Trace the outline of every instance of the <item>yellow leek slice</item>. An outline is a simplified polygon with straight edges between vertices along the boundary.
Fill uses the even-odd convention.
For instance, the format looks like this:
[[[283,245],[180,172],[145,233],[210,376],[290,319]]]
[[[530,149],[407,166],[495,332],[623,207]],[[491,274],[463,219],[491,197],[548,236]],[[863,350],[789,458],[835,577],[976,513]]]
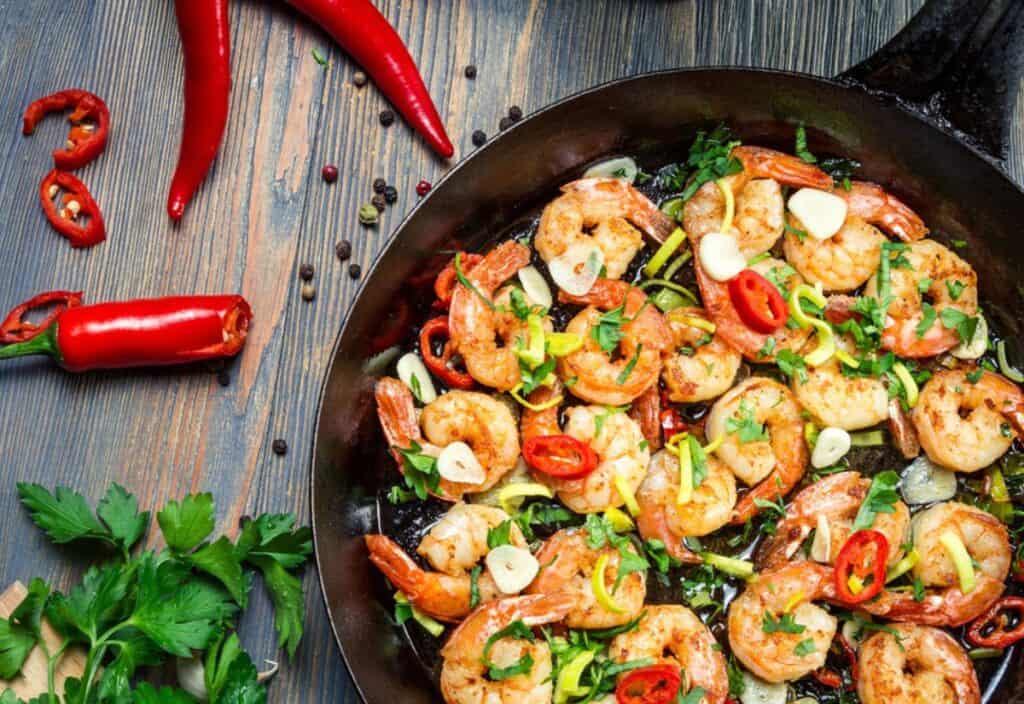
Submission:
[[[638,516],[641,511],[634,494],[625,477],[617,473],[613,473],[613,482],[616,489],[623,500],[630,514],[634,517]]]
[[[721,178],[716,181],[725,201],[725,211],[720,228],[720,232],[724,233],[728,233],[732,226],[735,212],[735,198],[731,187],[725,178]]]
[[[514,513],[524,498],[531,497],[536,497],[553,498],[553,493],[551,489],[543,484],[535,483],[530,483],[519,482],[509,484],[502,488],[498,494],[498,500],[501,508],[510,514]]]
[[[976,577],[972,560],[961,538],[950,530],[940,534],[939,540],[946,550],[957,571],[961,592],[967,594],[974,590]]]
[[[609,553],[605,552],[598,557],[591,579],[592,589],[599,604],[604,608],[614,613],[625,613],[625,609],[618,604],[614,600],[607,590],[604,577],[609,557]]]
[[[644,273],[646,277],[651,278],[665,265],[671,256],[685,240],[687,234],[680,228],[676,228],[647,263],[644,268]]]

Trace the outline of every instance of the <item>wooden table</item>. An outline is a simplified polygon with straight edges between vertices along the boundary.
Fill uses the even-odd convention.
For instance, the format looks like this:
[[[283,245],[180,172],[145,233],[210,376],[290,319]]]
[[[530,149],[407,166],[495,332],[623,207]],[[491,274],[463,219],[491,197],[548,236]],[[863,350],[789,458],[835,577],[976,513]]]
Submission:
[[[69,485],[96,500],[113,480],[139,495],[146,506],[201,489],[215,492],[222,527],[233,528],[241,515],[270,510],[295,512],[308,522],[308,467],[320,381],[336,334],[358,284],[334,255],[336,241],[351,240],[354,262],[366,267],[416,200],[415,183],[438,178],[445,169],[401,121],[384,130],[376,117],[387,104],[374,86],[353,87],[354,66],[329,38],[280,2],[232,2],[233,87],[228,132],[215,166],[180,226],[171,225],[163,208],[180,137],[182,69],[172,3],[95,0],[19,3],[0,0],[0,126],[0,238],[0,308],[6,308],[43,289],[82,289],[90,301],[183,293],[243,292],[257,316],[243,356],[229,367],[230,383],[225,388],[208,369],[70,375],[40,360],[7,362],[0,373],[0,463],[0,582],[40,575],[60,585],[82,569],[72,550],[56,550],[29,522],[16,497],[15,480]],[[496,133],[499,120],[514,103],[529,113],[556,99],[609,79],[667,67],[721,64],[756,65],[831,75],[866,56],[902,26],[923,0],[695,0],[631,2],[625,0],[382,0],[379,6],[409,42],[461,156],[470,152],[472,130]],[[47,226],[38,204],[37,189],[67,128],[53,117],[31,139],[20,136],[20,112],[36,96],[78,85],[103,95],[112,109],[113,129],[106,155],[79,173],[104,209],[109,240],[88,251],[74,251]],[[285,665],[270,694],[275,702],[349,701],[357,699],[330,635],[312,568],[307,573],[307,635],[295,662]],[[260,589],[242,624],[243,640],[256,658],[275,656],[269,606]],[[375,177],[385,177],[401,194],[374,229],[361,227],[355,216]],[[315,267],[316,300],[304,302],[297,270],[307,262]],[[1020,118],[1009,167],[1016,179],[1023,175]],[[341,178],[332,186],[320,180],[320,167],[337,163]],[[288,440],[289,453],[277,457],[270,448],[275,437]],[[471,62],[480,68],[476,80],[465,79],[462,69]],[[312,58],[314,48],[329,59],[326,69]]]

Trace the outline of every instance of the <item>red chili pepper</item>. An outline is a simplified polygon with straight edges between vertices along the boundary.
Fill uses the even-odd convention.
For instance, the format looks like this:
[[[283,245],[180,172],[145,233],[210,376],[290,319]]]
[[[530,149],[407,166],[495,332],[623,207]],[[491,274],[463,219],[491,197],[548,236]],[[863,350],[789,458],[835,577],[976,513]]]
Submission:
[[[367,0],[287,0],[290,4],[308,16],[330,34],[353,59],[364,68],[387,98],[411,125],[423,136],[434,151],[444,158],[452,157],[454,150],[443,125],[415,64],[401,38],[383,15]]]
[[[40,185],[40,199],[45,216],[56,231],[69,240],[73,247],[91,247],[105,240],[105,227],[99,208],[85,184],[71,173],[55,169],[46,175]],[[81,219],[86,219],[84,226],[77,221]],[[61,203],[58,208],[57,201],[59,197]]]
[[[858,530],[849,537],[839,552],[835,564],[835,584],[839,599],[849,604],[861,603],[879,594],[884,586],[889,549],[888,541],[883,533],[873,530]],[[863,588],[855,594],[850,588],[849,582],[851,575],[864,582]]]
[[[412,316],[408,301],[403,297],[398,297],[395,308],[388,316],[381,326],[381,331],[372,338],[370,346],[371,352],[376,353],[399,343],[407,333],[410,320]]]
[[[1005,648],[1010,646],[1024,638],[1024,597],[1010,596],[1001,598],[971,624],[967,632],[967,640],[975,646],[993,648]]]
[[[39,334],[43,330],[50,326],[61,313],[68,308],[82,305],[82,292],[56,291],[50,291],[38,295],[12,309],[0,325],[0,343],[7,344],[26,341]],[[28,311],[56,304],[56,307],[39,323],[33,323],[25,320],[25,316]]]
[[[728,288],[732,303],[742,321],[750,328],[756,332],[764,334],[771,333],[784,325],[788,316],[788,309],[785,301],[776,287],[761,275],[750,269],[745,269],[729,281]]]
[[[561,434],[532,437],[526,440],[522,447],[523,458],[533,468],[548,475],[561,479],[577,479],[585,477],[596,469],[598,462],[597,454],[590,446],[571,436]]]
[[[39,121],[48,113],[72,109],[68,119],[73,125],[67,137],[67,144],[65,148],[54,150],[53,155],[56,168],[64,171],[80,168],[93,160],[101,154],[105,147],[109,130],[110,117],[108,107],[102,99],[90,92],[79,89],[68,89],[41,98],[31,103],[25,111],[23,119],[23,135],[31,135]]]
[[[667,664],[661,664],[638,668],[628,672],[619,682],[615,691],[616,701],[620,704],[668,704],[674,701],[681,685],[681,676],[678,668]]]
[[[841,633],[837,633],[834,640],[838,643],[849,663],[852,681],[855,687],[859,679],[859,664],[857,654],[845,636]]]
[[[68,371],[168,365],[236,355],[244,344],[252,314],[247,302],[238,295],[173,297],[86,305],[80,305],[80,293],[49,292],[41,294],[14,308],[0,326],[5,339],[10,335],[21,340],[0,348],[0,359],[40,354],[48,355]],[[24,319],[28,311],[60,301],[66,305],[33,329]]]
[[[445,309],[449,306],[457,281],[453,258],[437,276],[434,286],[434,290],[438,300],[437,307]],[[474,254],[460,253],[460,267],[464,275],[470,271],[484,258],[480,254]]]
[[[184,56],[184,118],[178,163],[171,182],[167,205],[168,214],[174,220],[179,220],[195,192],[204,179],[217,154],[227,121],[230,85],[230,37],[227,0],[175,0],[175,13]]]
[[[816,681],[825,686],[832,688],[839,688],[842,684],[842,678],[838,673],[825,667],[822,667],[817,670],[813,671],[812,675]]]
[[[449,387],[460,389],[471,389],[475,384],[474,380],[468,373],[459,371],[453,368],[451,364],[454,353],[449,339],[450,335],[449,326],[447,317],[442,316],[431,320],[424,324],[420,333],[420,342],[421,354],[425,364],[431,372],[437,376]],[[446,337],[441,356],[435,355],[433,347],[433,340],[438,337]]]

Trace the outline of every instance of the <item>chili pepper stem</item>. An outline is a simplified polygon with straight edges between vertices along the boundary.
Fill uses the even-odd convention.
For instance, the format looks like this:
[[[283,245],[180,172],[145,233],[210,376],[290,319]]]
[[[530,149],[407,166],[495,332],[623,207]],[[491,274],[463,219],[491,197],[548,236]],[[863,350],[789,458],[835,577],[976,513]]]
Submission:
[[[61,358],[56,341],[57,325],[53,324],[37,335],[28,340],[0,346],[0,359],[8,359],[27,356],[40,355],[47,355],[59,363]]]

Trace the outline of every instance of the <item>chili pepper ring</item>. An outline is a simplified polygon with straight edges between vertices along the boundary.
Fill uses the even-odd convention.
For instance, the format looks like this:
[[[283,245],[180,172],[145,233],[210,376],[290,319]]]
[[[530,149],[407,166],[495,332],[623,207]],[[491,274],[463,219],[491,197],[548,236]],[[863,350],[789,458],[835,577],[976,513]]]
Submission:
[[[29,105],[23,116],[23,135],[32,135],[39,121],[48,113],[73,109],[68,119],[73,125],[67,137],[69,146],[52,151],[56,169],[73,170],[88,164],[102,153],[106,145],[110,122],[109,109],[103,100],[94,94],[80,89],[67,89],[38,99]]]

